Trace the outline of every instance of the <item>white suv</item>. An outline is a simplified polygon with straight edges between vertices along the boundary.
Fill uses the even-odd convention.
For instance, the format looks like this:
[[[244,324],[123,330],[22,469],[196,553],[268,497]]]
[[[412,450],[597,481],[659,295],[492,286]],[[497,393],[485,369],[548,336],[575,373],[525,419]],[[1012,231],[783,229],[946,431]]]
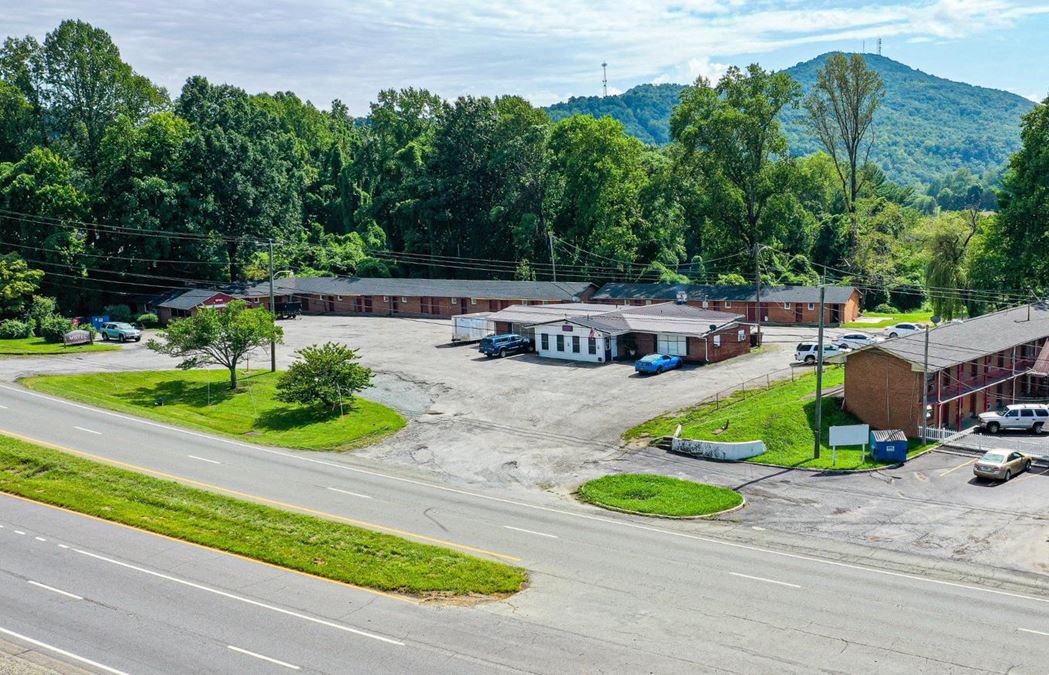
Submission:
[[[1007,406],[1005,413],[993,412],[982,413],[978,416],[981,429],[993,434],[1001,430],[1027,430],[1037,433],[1041,433],[1043,427],[1049,420],[1049,405],[1039,404],[1020,404]]]
[[[805,342],[797,345],[795,356],[795,361],[804,363],[810,365],[816,363],[818,358],[818,354],[817,349],[818,343],[812,342]],[[830,343],[824,343],[823,348],[823,356],[824,362],[831,357],[842,355],[843,351],[837,346]]]
[[[853,349],[857,349],[882,342],[883,338],[874,336],[864,333],[848,333],[842,335],[836,339],[836,343],[839,347],[843,347]]]
[[[921,325],[913,323],[899,323],[894,325],[886,327],[884,330],[885,335],[889,338],[894,338],[920,332],[924,329]]]

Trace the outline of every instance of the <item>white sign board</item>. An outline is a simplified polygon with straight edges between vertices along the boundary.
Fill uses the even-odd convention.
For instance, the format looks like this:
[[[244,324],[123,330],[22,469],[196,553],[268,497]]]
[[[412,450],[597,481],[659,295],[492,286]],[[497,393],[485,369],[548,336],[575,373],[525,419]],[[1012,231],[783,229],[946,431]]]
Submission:
[[[866,445],[869,441],[869,425],[865,424],[854,425],[832,426],[829,430],[829,445],[833,447],[839,446],[856,445]]]

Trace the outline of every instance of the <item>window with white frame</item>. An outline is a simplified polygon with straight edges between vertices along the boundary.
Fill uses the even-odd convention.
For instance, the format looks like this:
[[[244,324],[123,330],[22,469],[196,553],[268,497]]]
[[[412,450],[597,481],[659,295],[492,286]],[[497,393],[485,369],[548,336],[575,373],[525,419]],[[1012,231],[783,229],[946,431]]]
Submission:
[[[745,330],[741,329],[739,329],[737,333],[737,341],[740,342],[744,342],[746,338],[746,334]]]
[[[807,308],[807,309],[811,311],[815,309],[815,304],[813,303],[808,303]]]
[[[389,296],[383,296],[383,302],[389,302]]]
[[[400,300],[401,300],[402,303],[406,303],[408,302],[408,298],[406,296],[402,296]]]
[[[661,334],[657,336],[657,351],[662,354],[683,356],[687,355],[687,337],[679,335],[665,335]]]
[[[718,349],[721,345],[721,336],[719,335],[714,335],[713,338],[713,346]]]
[[[477,299],[475,298],[471,298],[471,305],[476,305],[477,303]]]
[[[792,309],[790,303],[785,302],[783,304],[783,308],[786,310]]]
[[[725,301],[725,304],[724,306],[727,310],[727,308],[731,308],[731,301]]]
[[[702,306],[704,309],[709,308],[709,301],[705,300],[702,301]]]

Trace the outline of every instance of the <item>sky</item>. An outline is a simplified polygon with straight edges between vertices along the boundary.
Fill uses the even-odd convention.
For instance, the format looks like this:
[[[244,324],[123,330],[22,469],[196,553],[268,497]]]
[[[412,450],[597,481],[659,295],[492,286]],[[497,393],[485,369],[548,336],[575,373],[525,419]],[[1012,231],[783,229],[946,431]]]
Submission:
[[[421,86],[444,96],[521,94],[539,106],[573,97],[601,94],[602,62],[608,62],[608,93],[618,93],[643,82],[691,82],[699,75],[716,78],[729,66],[756,62],[768,69],[781,69],[831,50],[873,51],[880,36],[884,55],[931,74],[973,84],[1007,90],[1038,101],[1049,93],[1049,0],[926,0],[922,1],[772,0],[622,0],[615,2],[572,0],[231,0],[93,0],[82,3],[52,0],[3,0],[2,34],[43,36],[65,18],[79,18],[108,31],[131,66],[176,95],[187,77],[198,74],[254,92],[290,90],[326,109],[333,98],[343,100],[354,115],[364,116],[379,89]]]

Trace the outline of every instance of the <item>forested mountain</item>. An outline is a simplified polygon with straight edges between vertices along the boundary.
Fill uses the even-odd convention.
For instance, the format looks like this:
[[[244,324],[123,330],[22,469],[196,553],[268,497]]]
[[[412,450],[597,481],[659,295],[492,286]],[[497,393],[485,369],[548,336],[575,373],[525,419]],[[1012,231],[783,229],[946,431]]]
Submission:
[[[1034,108],[1033,102],[1012,93],[951,81],[925,73],[883,56],[864,54],[867,64],[881,76],[885,84],[886,96],[875,118],[875,142],[871,157],[889,179],[904,185],[926,184],[964,167],[976,175],[999,171],[1020,145],[1020,117]],[[663,144],[669,142],[669,121],[684,84],[643,84],[617,96],[574,98],[547,108],[554,121],[575,114],[610,115],[623,123],[628,133],[647,143]],[[787,109],[781,116],[792,155],[807,155],[820,150],[819,142],[807,127],[803,109]],[[817,71],[827,60],[825,54],[785,70],[808,92],[815,80]]]

